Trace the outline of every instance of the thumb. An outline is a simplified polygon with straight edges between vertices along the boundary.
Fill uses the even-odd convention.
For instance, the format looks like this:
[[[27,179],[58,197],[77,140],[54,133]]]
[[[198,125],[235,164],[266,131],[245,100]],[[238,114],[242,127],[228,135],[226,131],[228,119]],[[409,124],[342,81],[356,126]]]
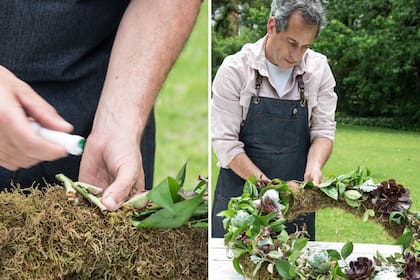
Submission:
[[[127,199],[130,194],[131,190],[138,185],[137,181],[138,179],[137,172],[131,168],[127,168],[121,167],[118,171],[117,176],[115,180],[105,191],[102,197],[101,201],[108,210],[113,211],[117,210],[123,202]]]
[[[17,94],[17,98],[27,114],[38,122],[43,126],[47,128],[65,132],[70,132],[73,130],[73,126],[61,117],[53,106],[51,105],[34,91],[29,85],[25,84]]]

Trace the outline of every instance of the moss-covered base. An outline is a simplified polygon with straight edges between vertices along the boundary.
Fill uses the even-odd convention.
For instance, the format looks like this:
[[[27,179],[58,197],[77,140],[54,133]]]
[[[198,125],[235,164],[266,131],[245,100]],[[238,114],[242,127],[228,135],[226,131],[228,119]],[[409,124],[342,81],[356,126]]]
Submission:
[[[256,280],[280,280],[282,279],[276,271],[274,268],[273,273],[270,273],[267,269],[268,264],[266,263],[262,264],[262,265],[255,275],[253,275],[254,271],[257,265],[250,261],[250,255],[248,254],[244,254],[239,257],[239,262],[242,268],[244,275],[251,279]]]
[[[339,208],[354,215],[355,217],[362,218],[365,210],[370,209],[375,209],[371,202],[367,200],[362,202],[360,208],[356,208],[349,206],[341,197],[337,201],[329,197],[317,188],[307,188],[295,194],[294,199],[290,198],[291,203],[290,208],[285,216],[287,220],[292,220],[299,215],[307,213],[315,212],[321,209],[328,208]],[[394,238],[398,238],[403,233],[405,225],[399,224],[389,222],[389,218],[376,213],[374,217],[369,218],[369,220],[379,224]]]
[[[309,188],[307,189],[302,189],[294,194],[294,198],[289,197],[290,207],[285,217],[286,219],[290,221],[294,219],[299,215],[317,211],[326,208],[339,208],[362,219],[365,209],[375,209],[369,200],[362,201],[360,208],[351,207],[342,199],[334,200],[327,196],[317,188]],[[272,275],[267,269],[268,264],[265,262],[253,276],[256,265],[250,259],[250,254],[245,254],[240,256],[239,261],[245,276],[246,276],[254,280],[277,280],[282,279],[278,274],[274,267]],[[390,223],[388,217],[376,213],[375,217],[371,217],[370,220],[382,225],[385,231],[395,238],[398,238],[404,232],[404,225],[402,224]],[[420,224],[411,230],[417,235],[420,234]]]
[[[104,215],[83,200],[76,206],[66,199],[63,187],[54,187],[43,191],[32,189],[26,190],[26,195],[18,190],[0,195],[0,279],[136,279],[207,279],[207,229],[190,228],[186,227],[175,229],[138,229],[131,226],[130,213],[119,211]]]

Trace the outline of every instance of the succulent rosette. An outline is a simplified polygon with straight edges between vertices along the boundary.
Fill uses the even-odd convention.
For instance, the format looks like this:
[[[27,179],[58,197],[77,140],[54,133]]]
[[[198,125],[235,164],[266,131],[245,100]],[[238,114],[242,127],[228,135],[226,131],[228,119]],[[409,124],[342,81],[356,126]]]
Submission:
[[[404,186],[396,183],[395,179],[389,179],[391,180],[381,182],[377,189],[371,192],[372,198],[372,202],[377,212],[383,214],[390,215],[394,211],[399,211],[397,212],[408,210],[411,206],[412,202],[410,198],[410,193],[408,189],[404,188]]]
[[[416,257],[412,255],[411,255],[406,258],[406,262],[405,267],[404,269],[407,280],[419,280],[420,278],[420,257]]]
[[[399,280],[402,278],[398,277],[398,273],[395,270],[391,269],[384,269],[386,270],[382,270],[377,273],[373,280]]]
[[[354,280],[359,280],[368,279],[372,274],[375,270],[375,266],[374,268],[373,263],[369,258],[363,257],[358,257],[357,260],[353,261],[350,262],[349,267],[350,268],[345,271],[349,279]]]
[[[262,213],[264,214],[268,214],[274,212],[276,213],[276,218],[278,219],[283,217],[282,212],[283,209],[285,209],[285,206],[280,203],[279,204],[280,197],[279,199],[279,194],[276,190],[272,189],[270,189],[265,192],[262,197]]]

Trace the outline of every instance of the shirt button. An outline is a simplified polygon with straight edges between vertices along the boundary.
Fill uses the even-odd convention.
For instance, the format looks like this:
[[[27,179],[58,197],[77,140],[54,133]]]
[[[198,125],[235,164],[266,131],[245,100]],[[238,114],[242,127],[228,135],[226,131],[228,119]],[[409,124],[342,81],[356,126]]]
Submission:
[[[296,115],[298,111],[297,107],[296,109],[295,107],[293,110],[293,115]]]

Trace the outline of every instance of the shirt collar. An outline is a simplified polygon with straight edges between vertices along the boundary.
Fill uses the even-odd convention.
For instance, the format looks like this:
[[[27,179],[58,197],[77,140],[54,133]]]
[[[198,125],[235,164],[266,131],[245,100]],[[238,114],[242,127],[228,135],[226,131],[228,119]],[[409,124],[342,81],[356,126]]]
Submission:
[[[265,61],[267,59],[265,55],[265,43],[267,39],[268,35],[266,35],[260,39],[254,44],[250,45],[245,52],[247,65],[252,68],[258,70],[261,75],[268,77],[268,70]],[[300,63],[294,67],[292,76],[294,76],[303,74],[304,81],[309,80],[311,73],[308,68],[306,61],[308,57],[308,54],[311,50],[308,49],[303,56]]]

